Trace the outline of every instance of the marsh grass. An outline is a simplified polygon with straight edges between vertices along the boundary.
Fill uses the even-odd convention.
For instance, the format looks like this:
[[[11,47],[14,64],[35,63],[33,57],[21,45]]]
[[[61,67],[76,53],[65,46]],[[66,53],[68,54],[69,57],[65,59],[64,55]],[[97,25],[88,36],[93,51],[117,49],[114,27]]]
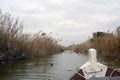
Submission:
[[[92,38],[81,44],[80,44],[73,46],[73,47],[76,52],[80,52],[83,53],[89,49],[90,48],[95,48],[98,52],[101,57],[109,57],[115,60],[115,61],[119,61],[120,59],[120,28],[119,26],[116,30],[116,31],[113,35],[113,32],[109,33],[111,32],[104,33],[106,32],[99,32],[93,33],[93,38]]]
[[[16,19],[12,17],[9,13],[2,13],[1,9],[0,12],[0,60],[4,60],[3,59],[6,61],[10,60],[14,60],[18,59],[22,57],[34,56],[49,55],[57,53],[61,51],[62,48],[63,47],[57,44],[57,40],[54,39],[47,34],[41,31],[33,35],[29,34],[27,34],[23,33],[23,24],[17,17]]]

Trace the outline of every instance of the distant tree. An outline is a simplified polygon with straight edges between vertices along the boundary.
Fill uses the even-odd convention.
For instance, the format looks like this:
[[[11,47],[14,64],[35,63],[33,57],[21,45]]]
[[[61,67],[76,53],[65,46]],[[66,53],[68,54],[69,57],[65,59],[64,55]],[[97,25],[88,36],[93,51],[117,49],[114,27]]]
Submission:
[[[105,32],[95,32],[94,34],[93,32],[93,37],[103,37],[105,34]]]

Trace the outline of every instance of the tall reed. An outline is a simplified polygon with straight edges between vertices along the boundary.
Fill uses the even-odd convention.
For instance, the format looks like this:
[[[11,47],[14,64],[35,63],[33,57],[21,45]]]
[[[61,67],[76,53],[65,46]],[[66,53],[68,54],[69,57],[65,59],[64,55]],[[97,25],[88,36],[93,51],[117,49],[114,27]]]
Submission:
[[[80,44],[73,46],[74,50],[78,52],[84,52],[90,48],[94,48],[97,49],[97,50],[100,55],[100,56],[104,57],[108,57],[112,58],[116,60],[120,60],[120,28],[119,26],[116,30],[116,31],[113,35],[113,32],[110,33],[110,32],[105,33],[107,32],[99,32],[93,33],[93,38],[92,38],[89,40],[81,44]]]
[[[0,60],[6,59],[5,60],[5,61],[10,60],[16,60],[21,58],[22,57],[35,56],[48,55],[60,52],[62,50],[62,46],[61,46],[57,44],[57,40],[54,39],[45,33],[41,32],[39,32],[35,34],[32,36],[33,35],[23,33],[23,24],[17,17],[16,19],[12,17],[9,13],[2,13],[1,9],[0,11]]]

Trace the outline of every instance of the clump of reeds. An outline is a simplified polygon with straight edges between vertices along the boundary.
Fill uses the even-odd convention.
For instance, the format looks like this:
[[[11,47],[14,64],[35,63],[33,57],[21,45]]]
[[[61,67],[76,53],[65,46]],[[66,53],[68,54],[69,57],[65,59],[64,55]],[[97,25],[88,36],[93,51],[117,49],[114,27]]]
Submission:
[[[93,33],[93,38],[92,38],[84,43],[77,45],[76,45],[73,47],[75,51],[82,52],[89,49],[89,48],[93,48],[97,49],[98,53],[103,57],[110,57],[116,60],[120,60],[120,27],[118,27],[116,31],[116,35],[115,32],[113,35],[113,32],[109,33],[110,32],[105,33],[107,32],[99,32]]]
[[[48,55],[60,52],[62,48],[62,46],[58,45],[56,40],[51,37],[45,33],[40,32],[32,36],[30,40],[31,48],[32,55],[37,56],[44,55]]]
[[[16,60],[22,58],[22,57],[33,56],[47,55],[57,53],[61,51],[62,47],[63,46],[58,45],[56,40],[51,37],[45,33],[41,32],[38,33],[33,35],[32,37],[32,35],[23,33],[23,23],[19,21],[18,17],[17,19],[16,19],[12,17],[9,13],[2,13],[1,9],[0,11],[0,62],[3,59],[5,59],[5,61],[10,60]]]
[[[82,53],[86,53],[87,51],[91,46],[91,44],[89,40],[83,43],[72,46],[72,50],[73,50],[78,53],[78,52]]]

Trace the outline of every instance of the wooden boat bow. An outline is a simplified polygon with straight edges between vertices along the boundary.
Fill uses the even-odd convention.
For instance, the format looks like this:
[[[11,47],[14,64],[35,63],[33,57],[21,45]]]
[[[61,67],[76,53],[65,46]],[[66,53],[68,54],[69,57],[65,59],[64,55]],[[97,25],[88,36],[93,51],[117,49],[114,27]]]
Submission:
[[[120,72],[119,72],[116,70],[112,68],[107,67],[107,66],[102,64],[98,62],[97,61],[97,56],[96,58],[97,53],[96,55],[97,51],[96,50],[92,48],[93,49],[89,49],[88,51],[89,55],[89,60],[81,67],[80,67],[79,71],[75,72],[77,71],[73,71],[76,73],[68,80],[120,80]]]

